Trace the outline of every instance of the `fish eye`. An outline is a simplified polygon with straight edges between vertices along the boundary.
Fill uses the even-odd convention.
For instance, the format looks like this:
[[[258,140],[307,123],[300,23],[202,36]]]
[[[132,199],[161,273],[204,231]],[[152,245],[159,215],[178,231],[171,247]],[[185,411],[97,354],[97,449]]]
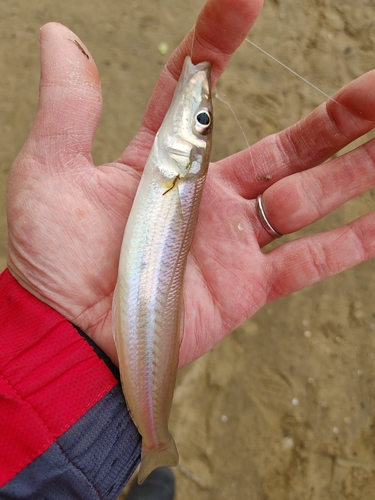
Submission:
[[[195,118],[195,127],[197,132],[201,134],[205,134],[209,132],[211,125],[212,121],[210,112],[208,110],[204,109],[198,112]]]

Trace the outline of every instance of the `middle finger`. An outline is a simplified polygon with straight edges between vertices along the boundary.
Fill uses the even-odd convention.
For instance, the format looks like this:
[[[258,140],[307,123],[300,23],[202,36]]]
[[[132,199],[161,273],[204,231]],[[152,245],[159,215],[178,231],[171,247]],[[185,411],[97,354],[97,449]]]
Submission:
[[[215,172],[241,196],[248,199],[254,198],[279,180],[294,173],[303,171],[316,166],[325,161],[331,156],[356,139],[374,128],[375,116],[375,97],[373,90],[375,83],[375,71],[371,71],[350,83],[335,94],[332,99],[323,104],[299,122],[278,134],[274,134],[260,141],[249,148],[216,163]]]

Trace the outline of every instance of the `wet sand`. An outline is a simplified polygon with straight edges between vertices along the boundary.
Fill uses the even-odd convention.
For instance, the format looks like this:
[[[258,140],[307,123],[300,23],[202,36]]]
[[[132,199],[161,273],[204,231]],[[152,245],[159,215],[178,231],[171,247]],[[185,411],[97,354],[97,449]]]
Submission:
[[[212,351],[179,373],[171,424],[180,453],[182,468],[176,470],[178,500],[258,499],[263,500],[373,500],[375,487],[375,327],[374,287],[375,265],[374,260],[310,288],[269,304]],[[38,30],[47,21],[57,21],[67,25],[86,43],[95,59],[102,78],[104,110],[92,152],[97,165],[116,158],[134,135],[157,77],[168,56],[192,25],[203,2],[199,0],[151,2],[50,1],[4,0],[0,23],[0,110],[0,269],[6,266],[5,183],[11,164],[29,132],[37,104],[39,71]],[[331,95],[352,79],[373,68],[375,47],[374,12],[372,2],[343,0],[269,0],[251,35],[252,40]],[[233,107],[250,144],[295,122],[324,101],[324,97],[249,45],[243,44],[216,89]],[[215,106],[214,160],[244,148],[246,143],[229,109],[217,100]],[[374,189],[297,234],[283,238],[278,244],[300,236],[336,227],[374,209]],[[170,51],[163,57],[156,48],[161,41],[169,43]]]

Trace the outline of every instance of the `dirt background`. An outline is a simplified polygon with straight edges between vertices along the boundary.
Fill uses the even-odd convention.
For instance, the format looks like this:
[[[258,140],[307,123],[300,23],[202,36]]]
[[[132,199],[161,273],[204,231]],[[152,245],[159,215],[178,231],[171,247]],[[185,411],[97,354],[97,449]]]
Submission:
[[[180,372],[171,422],[181,457],[181,468],[177,469],[177,500],[259,499],[264,500],[324,500],[328,499],[373,500],[375,493],[375,327],[374,280],[375,262],[371,261],[325,282],[268,305],[242,326],[210,353]],[[0,269],[6,266],[5,184],[9,169],[31,126],[37,103],[39,70],[38,30],[46,21],[59,21],[75,31],[90,49],[100,70],[104,96],[104,110],[93,151],[97,164],[115,159],[135,134],[156,79],[169,54],[192,25],[203,2],[199,0],[99,1],[1,0],[0,47]],[[251,35],[252,40],[330,94],[352,79],[373,68],[375,49],[375,2],[369,0],[266,0],[264,9]],[[323,101],[324,97],[245,42],[216,88],[232,106],[250,144],[295,122]],[[228,107],[217,101],[215,106],[214,160],[244,148],[246,143]],[[375,194],[373,190],[300,233],[323,231],[353,219],[373,208]],[[170,49],[167,55],[161,55],[157,49],[159,42],[168,42]]]

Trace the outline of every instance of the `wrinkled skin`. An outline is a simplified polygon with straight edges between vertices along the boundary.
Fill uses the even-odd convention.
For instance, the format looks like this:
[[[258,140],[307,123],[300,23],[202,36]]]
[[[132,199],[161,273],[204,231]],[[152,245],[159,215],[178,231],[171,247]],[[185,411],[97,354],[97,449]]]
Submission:
[[[192,53],[194,62],[209,60],[213,62],[213,84],[225,69],[233,53],[250,30],[261,10],[262,0],[209,0],[199,16],[196,25],[173,54],[163,71],[154,91],[138,134],[117,161],[95,168],[91,156],[91,147],[102,106],[99,76],[92,56],[88,60],[72,39],[78,38],[60,24],[46,24],[41,31],[41,67],[40,100],[33,128],[11,170],[7,196],[9,235],[8,265],[12,274],[26,289],[57,310],[86,333],[117,363],[111,324],[111,308],[122,236],[141,173],[157,130],[169,105],[185,56]],[[307,117],[288,129],[266,138],[245,151],[211,165],[204,192],[197,229],[186,271],[184,289],[186,311],[184,336],[180,352],[180,365],[187,364],[204,353],[270,300],[296,291],[373,257],[375,253],[375,213],[371,213],[345,226],[287,243],[266,254],[259,250],[272,239],[261,226],[256,211],[256,196],[264,192],[263,201],[270,223],[283,235],[304,227],[375,184],[375,144],[372,140],[346,155],[322,164],[333,154],[374,127],[375,115],[375,72],[369,72],[340,90],[332,100],[322,105]],[[273,178],[262,183],[256,179],[266,172]]]

